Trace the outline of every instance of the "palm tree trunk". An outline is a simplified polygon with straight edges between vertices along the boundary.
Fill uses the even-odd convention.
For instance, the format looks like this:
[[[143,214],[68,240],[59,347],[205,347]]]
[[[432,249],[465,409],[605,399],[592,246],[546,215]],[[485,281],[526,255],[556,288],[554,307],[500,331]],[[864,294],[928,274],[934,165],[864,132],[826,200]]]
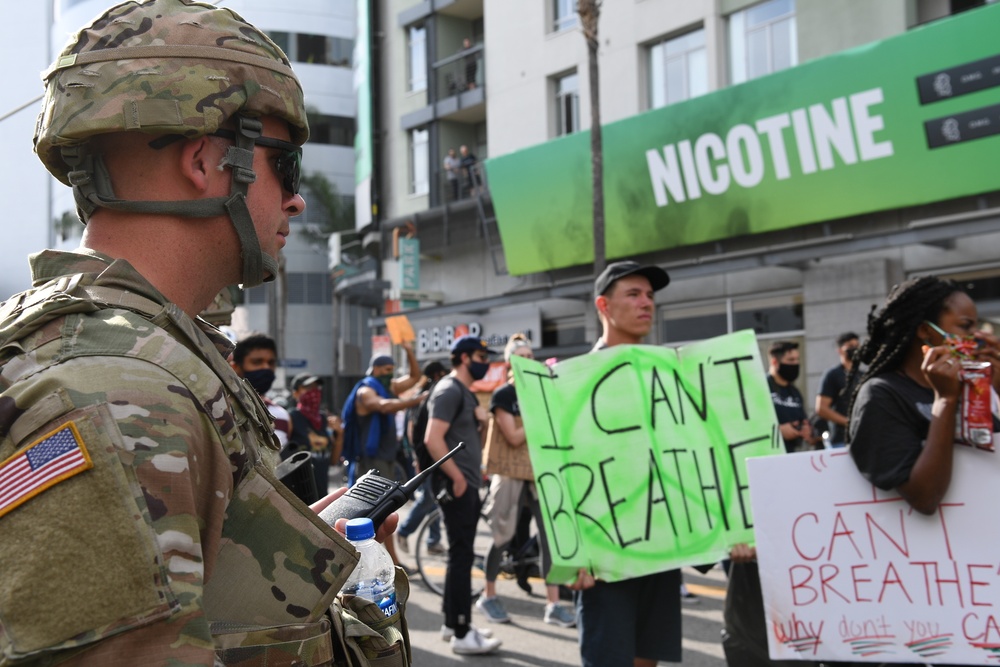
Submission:
[[[600,108],[600,86],[598,57],[599,39],[598,24],[602,0],[579,0],[578,10],[588,48],[589,90],[591,117],[591,148],[592,170],[593,210],[594,268],[595,276],[599,275],[606,267],[603,177],[603,153]]]

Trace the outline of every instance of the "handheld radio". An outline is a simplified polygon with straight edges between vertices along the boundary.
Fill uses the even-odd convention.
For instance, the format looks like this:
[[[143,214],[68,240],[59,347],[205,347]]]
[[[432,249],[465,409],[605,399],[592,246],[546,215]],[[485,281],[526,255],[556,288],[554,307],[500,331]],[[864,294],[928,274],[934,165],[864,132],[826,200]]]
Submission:
[[[337,519],[344,518],[350,519],[362,517],[371,519],[376,530],[387,517],[406,503],[429,475],[457,452],[465,447],[465,443],[461,441],[458,445],[433,464],[403,484],[381,477],[378,470],[371,470],[362,475],[346,493],[324,509],[318,516],[333,527]]]

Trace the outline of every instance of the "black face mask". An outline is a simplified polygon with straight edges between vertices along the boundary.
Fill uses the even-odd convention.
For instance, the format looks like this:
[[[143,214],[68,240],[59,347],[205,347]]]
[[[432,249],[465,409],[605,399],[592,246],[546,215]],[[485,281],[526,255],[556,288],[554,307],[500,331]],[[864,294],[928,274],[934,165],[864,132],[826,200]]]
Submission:
[[[779,364],[777,372],[780,377],[789,383],[793,382],[798,378],[800,369],[799,364]]]
[[[244,377],[259,395],[265,394],[271,387],[275,379],[275,371],[266,368],[252,371],[248,371],[244,373]]]
[[[469,372],[473,380],[481,380],[488,372],[490,365],[488,362],[480,362],[470,359]]]
[[[854,361],[858,351],[858,347],[852,347],[845,350],[845,357],[848,362],[853,362]]]

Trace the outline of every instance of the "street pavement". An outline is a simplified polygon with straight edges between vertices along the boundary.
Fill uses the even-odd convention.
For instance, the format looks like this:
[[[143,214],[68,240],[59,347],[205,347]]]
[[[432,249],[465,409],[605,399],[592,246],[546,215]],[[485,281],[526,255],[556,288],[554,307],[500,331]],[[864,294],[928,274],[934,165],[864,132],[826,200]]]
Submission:
[[[544,623],[544,581],[532,578],[532,596],[525,594],[517,585],[515,579],[499,579],[496,587],[512,621],[506,624],[490,623],[482,612],[473,608],[473,623],[481,628],[490,628],[503,644],[495,654],[484,656],[458,656],[451,653],[449,644],[439,638],[442,623],[441,598],[424,585],[416,571],[413,554],[398,553],[403,563],[414,569],[410,582],[411,590],[406,612],[413,653],[413,664],[417,667],[445,667],[468,662],[483,667],[516,666],[551,667],[580,666],[576,629],[565,629]],[[726,667],[720,640],[723,602],[726,582],[723,571],[718,566],[705,575],[686,568],[683,575],[688,588],[697,595],[697,602],[683,602],[683,665],[691,667]],[[405,517],[408,507],[399,513]]]

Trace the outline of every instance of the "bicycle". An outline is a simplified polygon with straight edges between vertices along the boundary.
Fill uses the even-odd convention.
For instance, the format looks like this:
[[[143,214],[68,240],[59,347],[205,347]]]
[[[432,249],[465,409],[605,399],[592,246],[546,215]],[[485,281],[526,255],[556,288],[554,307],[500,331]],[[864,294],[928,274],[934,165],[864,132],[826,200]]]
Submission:
[[[417,532],[414,549],[417,569],[422,580],[429,590],[439,595],[443,595],[448,556],[447,533],[443,525],[443,514],[438,506],[426,516]],[[502,552],[498,577],[517,578],[519,586],[530,594],[529,576],[540,577],[540,559],[536,534],[531,536],[519,546],[506,545]],[[485,559],[493,543],[493,537],[488,518],[484,513],[480,512],[473,549],[475,557],[472,575],[472,600],[477,599],[485,587]],[[434,520],[442,521],[441,540],[433,551],[429,550],[426,539],[429,527]]]

